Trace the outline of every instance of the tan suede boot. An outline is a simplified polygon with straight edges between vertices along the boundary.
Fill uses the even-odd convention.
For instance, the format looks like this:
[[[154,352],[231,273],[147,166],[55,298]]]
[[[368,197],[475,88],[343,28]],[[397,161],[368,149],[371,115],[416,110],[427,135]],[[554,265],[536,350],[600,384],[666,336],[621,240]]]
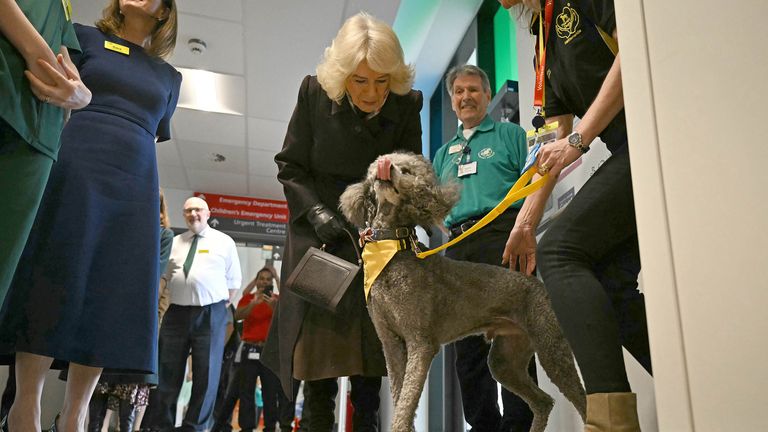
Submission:
[[[585,424],[585,432],[640,432],[640,428],[637,411],[636,393],[596,393],[587,395],[587,416]]]

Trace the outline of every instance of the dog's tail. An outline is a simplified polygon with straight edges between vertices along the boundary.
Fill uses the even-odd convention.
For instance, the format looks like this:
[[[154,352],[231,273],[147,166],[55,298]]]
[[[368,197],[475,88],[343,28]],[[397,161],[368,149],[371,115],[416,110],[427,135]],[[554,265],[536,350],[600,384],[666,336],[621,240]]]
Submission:
[[[528,319],[528,333],[531,339],[533,347],[537,354],[541,365],[550,379],[560,390],[563,394],[575,407],[584,420],[586,413],[586,395],[576,368],[572,351],[560,327],[551,305],[543,284],[537,280],[530,278],[532,285],[530,289],[527,315]]]

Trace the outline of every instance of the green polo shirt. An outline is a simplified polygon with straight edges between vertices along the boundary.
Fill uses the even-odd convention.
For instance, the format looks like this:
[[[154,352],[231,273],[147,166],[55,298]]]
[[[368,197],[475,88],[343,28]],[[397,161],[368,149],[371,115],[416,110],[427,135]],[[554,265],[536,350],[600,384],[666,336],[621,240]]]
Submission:
[[[26,66],[24,58],[6,38],[0,34],[0,96],[0,117],[8,123],[29,145],[55,160],[58,152],[60,132],[63,126],[64,110],[38,100],[33,94],[24,73]],[[62,0],[17,0],[17,4],[54,53],[59,53],[62,45],[74,50],[81,51],[71,22],[66,16]]]
[[[441,182],[457,181],[462,187],[460,199],[445,220],[445,225],[449,227],[470,218],[484,215],[496,206],[504,197],[520,176],[527,157],[526,133],[518,124],[494,122],[487,114],[468,141],[464,137],[463,126],[459,126],[456,136],[440,148],[435,155],[433,165]],[[477,162],[477,173],[458,177],[458,164],[466,162],[467,156],[461,151],[452,151],[467,145],[470,149],[469,154],[470,162]],[[522,199],[511,206],[519,209],[522,205]]]

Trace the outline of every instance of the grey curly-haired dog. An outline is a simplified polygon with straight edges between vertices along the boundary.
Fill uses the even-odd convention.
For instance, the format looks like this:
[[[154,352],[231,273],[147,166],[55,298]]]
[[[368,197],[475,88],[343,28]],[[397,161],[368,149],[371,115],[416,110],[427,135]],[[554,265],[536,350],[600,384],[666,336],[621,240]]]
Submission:
[[[537,279],[497,266],[452,260],[437,254],[420,260],[411,247],[397,252],[372,285],[368,302],[368,310],[383,346],[394,403],[393,432],[412,432],[415,412],[432,360],[442,345],[473,334],[484,334],[492,345],[488,357],[489,368],[497,381],[526,401],[535,415],[531,431],[544,432],[554,400],[536,385],[527,373],[527,367],[532,356],[537,353],[541,365],[549,377],[584,418],[586,406],[585,393],[575,367],[572,352],[559,326],[542,283]],[[440,185],[430,163],[421,156],[405,153],[394,153],[381,157],[370,166],[364,181],[349,186],[341,197],[340,207],[345,217],[356,226],[367,228],[368,241],[389,238],[401,239],[403,244],[413,244],[413,228],[417,225],[428,226],[441,223],[460,195],[456,184]]]

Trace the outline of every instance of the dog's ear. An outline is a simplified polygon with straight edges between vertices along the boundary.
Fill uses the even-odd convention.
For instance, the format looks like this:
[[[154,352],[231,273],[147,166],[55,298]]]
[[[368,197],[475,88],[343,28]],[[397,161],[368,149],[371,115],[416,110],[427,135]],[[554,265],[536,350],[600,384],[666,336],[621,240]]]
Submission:
[[[439,186],[440,191],[440,195],[442,199],[449,210],[459,201],[460,195],[461,185],[456,182],[449,182]]]
[[[369,191],[369,186],[367,181],[349,185],[341,195],[339,207],[344,217],[356,227],[365,227],[365,201]]]
[[[461,185],[456,182],[450,182],[436,186],[434,195],[435,199],[430,208],[430,214],[434,216],[435,224],[442,224],[445,218],[453,207],[459,200],[460,196]]]

